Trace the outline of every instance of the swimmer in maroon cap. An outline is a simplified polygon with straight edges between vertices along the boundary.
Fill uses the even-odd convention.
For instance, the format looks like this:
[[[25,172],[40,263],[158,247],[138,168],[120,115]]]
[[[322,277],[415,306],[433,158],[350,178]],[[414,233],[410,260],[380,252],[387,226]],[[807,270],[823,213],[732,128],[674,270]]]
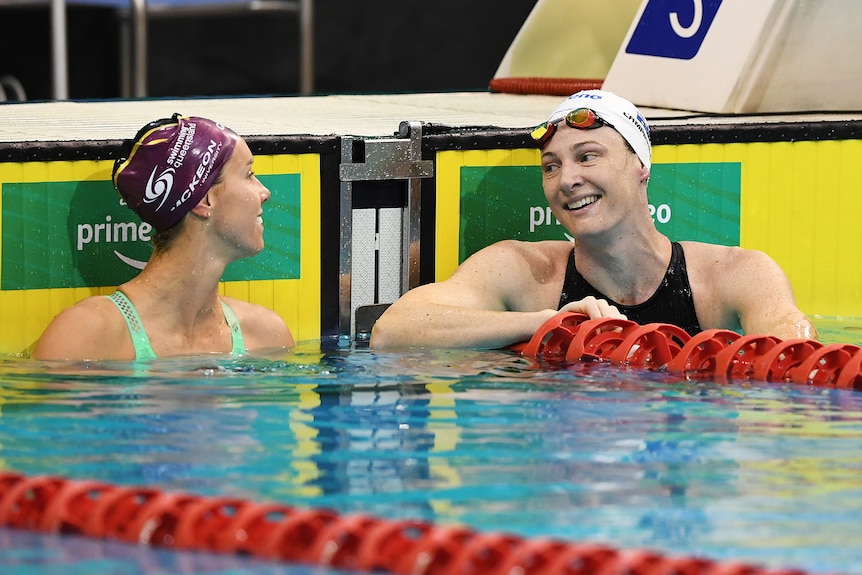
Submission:
[[[146,126],[138,133],[125,157],[115,163],[113,175],[114,185],[128,205],[141,219],[160,231],[170,228],[199,202],[215,182],[222,167],[230,156],[239,138],[236,133],[215,122],[203,118],[174,115],[170,120],[155,122]]]
[[[248,302],[219,295],[219,284],[226,266],[235,260],[256,255],[263,249],[263,205],[271,194],[252,172],[253,156],[246,142],[233,131],[209,119],[175,114],[172,118],[158,120],[143,127],[133,139],[126,142],[114,166],[113,181],[121,197],[140,218],[154,227],[153,254],[140,274],[108,296],[92,296],[62,311],[48,326],[34,349],[34,359],[95,360],[146,360],[158,357],[214,353],[243,354],[249,352],[284,349],[294,346],[293,336],[282,318],[272,310]]]

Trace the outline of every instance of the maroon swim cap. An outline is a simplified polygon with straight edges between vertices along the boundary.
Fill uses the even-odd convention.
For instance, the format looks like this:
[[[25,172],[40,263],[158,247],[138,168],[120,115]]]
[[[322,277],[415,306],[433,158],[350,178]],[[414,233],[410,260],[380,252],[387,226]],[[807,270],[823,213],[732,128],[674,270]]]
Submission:
[[[223,164],[227,161],[238,139],[236,133],[209,119],[176,115],[171,118],[155,122],[142,129],[133,141],[127,157],[116,160],[113,176],[114,185],[129,207],[137,213],[142,220],[150,224],[157,230],[164,230],[171,227],[200,202],[215,181]]]

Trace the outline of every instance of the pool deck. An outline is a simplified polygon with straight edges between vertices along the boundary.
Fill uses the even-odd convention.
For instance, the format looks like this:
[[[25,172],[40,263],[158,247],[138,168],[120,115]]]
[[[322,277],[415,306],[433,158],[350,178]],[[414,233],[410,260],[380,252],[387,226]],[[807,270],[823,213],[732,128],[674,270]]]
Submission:
[[[402,121],[415,121],[454,127],[488,127],[510,129],[528,128],[539,124],[562,99],[557,96],[523,95],[482,92],[435,93],[370,95],[322,95],[318,96],[124,100],[110,101],[9,103],[0,105],[0,143],[113,140],[131,137],[139,128],[148,122],[177,112],[214,118],[245,136],[300,135],[328,135],[374,137],[391,137]],[[692,125],[713,126],[755,123],[848,122],[862,120],[862,112],[825,112],[755,115],[716,115],[677,110],[646,108],[641,110],[653,127]]]

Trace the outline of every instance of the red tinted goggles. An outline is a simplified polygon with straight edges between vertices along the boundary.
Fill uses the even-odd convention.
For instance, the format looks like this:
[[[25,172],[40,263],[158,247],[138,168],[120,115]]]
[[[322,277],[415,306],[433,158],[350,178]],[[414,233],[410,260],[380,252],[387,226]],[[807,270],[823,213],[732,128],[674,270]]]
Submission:
[[[570,111],[564,117],[552,122],[546,122],[535,128],[531,133],[531,137],[538,142],[543,145],[555,134],[558,126],[561,122],[565,121],[568,126],[579,129],[594,129],[605,125],[614,127],[597,115],[593,110],[586,108],[579,108]]]

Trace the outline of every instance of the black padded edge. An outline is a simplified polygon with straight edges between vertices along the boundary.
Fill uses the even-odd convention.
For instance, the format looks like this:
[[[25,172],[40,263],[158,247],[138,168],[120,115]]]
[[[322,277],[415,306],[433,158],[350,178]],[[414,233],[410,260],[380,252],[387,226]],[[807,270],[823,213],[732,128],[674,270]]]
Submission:
[[[862,139],[862,120],[826,120],[822,121],[796,121],[708,124],[663,125],[655,121],[651,131],[652,146],[669,145],[719,143],[746,143],[845,140]],[[437,151],[453,150],[535,148],[536,144],[529,135],[531,128],[511,129],[488,127],[448,127],[430,124],[423,126],[423,149]]]
[[[0,143],[0,162],[34,162],[92,160],[113,160],[119,155],[123,140],[89,140],[84,141],[17,142],[9,143]],[[325,154],[340,151],[340,137],[332,135],[328,136],[317,136],[301,135],[299,136],[244,136],[253,154],[299,154],[314,153]]]
[[[662,125],[659,120],[654,120],[651,135],[653,146],[689,144],[779,142],[862,139],[862,120],[786,121],[762,121],[745,123]],[[529,136],[530,128],[464,127],[452,127],[435,124],[423,124],[423,151],[428,152],[451,150],[533,148],[537,145]],[[88,141],[0,143],[0,162],[95,160],[114,159],[119,151],[122,140],[93,140]],[[340,146],[340,137],[335,135],[322,136],[300,135],[245,136],[253,154],[273,154],[336,153]]]

